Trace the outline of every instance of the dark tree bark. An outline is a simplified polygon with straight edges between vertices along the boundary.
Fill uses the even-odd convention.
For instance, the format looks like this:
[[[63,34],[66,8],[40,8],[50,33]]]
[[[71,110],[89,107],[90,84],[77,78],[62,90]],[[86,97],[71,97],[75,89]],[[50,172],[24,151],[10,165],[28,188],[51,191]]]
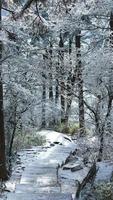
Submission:
[[[46,126],[46,115],[45,117],[46,113],[45,115],[46,109],[45,110],[46,96],[46,88],[45,83],[43,83],[43,87],[42,98],[42,128],[45,128]]]
[[[52,86],[53,82],[52,67],[52,46],[53,48],[52,43],[50,43],[50,48],[48,58],[49,72],[49,99],[51,106],[51,114],[49,123],[49,127],[53,127],[53,126],[55,122],[55,120],[53,112],[53,105],[54,101],[53,94],[53,84]]]
[[[59,50],[60,48],[59,53],[60,68],[60,76],[61,74],[60,81],[60,85],[61,99],[61,123],[64,123],[65,121],[65,88],[64,73],[65,73],[64,70],[64,48],[63,50],[64,46],[64,43],[62,34],[60,32]]]
[[[17,126],[16,114],[17,112],[17,104],[14,109],[14,118],[12,124],[13,122],[13,129],[10,141],[9,150],[8,155],[9,153],[9,159],[12,155],[12,152],[14,140]]]
[[[71,109],[72,97],[73,97],[72,90],[71,77],[71,72],[69,76],[68,75],[67,84],[67,91],[66,89],[67,95],[67,102],[65,114],[65,124],[68,124],[70,109]]]
[[[80,198],[80,194],[86,185],[89,183],[92,185],[95,179],[96,173],[97,175],[97,170],[96,163],[94,162],[90,169],[89,170],[89,171],[86,176],[80,184],[78,181],[78,187],[76,193],[75,199],[73,200],[76,200]]]
[[[100,141],[100,145],[98,157],[98,161],[102,161],[104,148],[104,139],[105,127],[111,113],[112,104],[113,100],[113,92],[112,94],[110,89],[110,92],[108,88],[108,105],[106,114],[105,119],[102,125],[101,124],[101,129],[100,126],[98,130],[99,130]]]
[[[6,166],[5,148],[5,138],[4,123],[3,105],[3,91],[2,76],[2,62],[1,64],[2,56],[2,50],[3,44],[2,46],[2,41],[0,41],[0,179],[4,179],[3,180],[8,178]],[[2,0],[0,0],[0,31],[1,29],[2,17],[1,12],[2,4]]]
[[[111,29],[110,36],[110,43],[112,48],[113,46],[113,12],[111,12],[110,19],[110,31]]]
[[[44,128],[46,127],[46,107],[45,109],[46,103],[46,81],[45,83],[46,79],[46,76],[44,72],[42,72],[42,123],[41,127]],[[43,55],[43,59],[45,60],[45,55]]]
[[[71,105],[73,96],[72,91],[73,87],[72,78],[72,71],[70,70],[67,80],[67,86],[66,90],[67,94],[67,102],[65,114],[65,124],[68,124],[70,109],[71,109]],[[72,51],[72,41],[74,40],[69,38],[69,57],[71,55]],[[70,60],[70,66],[71,64],[71,58]]]
[[[59,58],[59,54],[58,56],[58,62],[56,64],[56,70],[55,77],[56,81],[55,90],[55,100],[56,106],[59,100],[59,75],[60,67]]]
[[[78,89],[78,93],[79,109],[79,124],[80,132],[80,136],[83,136],[85,133],[85,126],[84,111],[84,103],[83,88],[83,83],[82,70],[81,55],[80,49],[81,47],[81,32],[79,32],[79,33],[76,37],[76,46],[77,56],[76,54],[77,60],[77,73]]]
[[[55,71],[56,69],[55,76],[55,107],[56,111],[55,120],[55,124],[58,124],[60,119],[59,118],[57,112],[58,114],[58,110],[59,100],[60,95],[59,90],[60,92],[59,83],[59,62],[57,62],[56,65]]]
[[[58,79],[56,79],[56,83],[55,96],[55,104],[57,104],[59,99],[59,83]]]

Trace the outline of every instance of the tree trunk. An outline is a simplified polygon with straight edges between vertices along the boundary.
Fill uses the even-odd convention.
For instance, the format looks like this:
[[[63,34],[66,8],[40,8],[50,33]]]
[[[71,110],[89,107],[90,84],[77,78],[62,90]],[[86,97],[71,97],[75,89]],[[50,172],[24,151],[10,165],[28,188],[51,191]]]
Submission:
[[[4,123],[3,105],[3,91],[2,76],[2,65],[1,60],[0,62],[0,179],[4,179],[3,180],[8,178],[6,166],[5,148],[5,138]],[[2,4],[2,0],[0,0],[0,31],[1,29],[2,17],[1,12]],[[0,60],[2,59],[2,41],[0,41]]]
[[[110,20],[110,45],[113,49],[113,13],[111,11]]]
[[[65,85],[64,81],[62,81],[61,84],[61,123],[65,123],[65,95],[64,91]]]
[[[76,54],[77,58],[77,73],[78,89],[78,93],[79,109],[79,120],[80,136],[86,135],[85,134],[85,125],[84,110],[84,103],[83,88],[83,84],[82,71],[81,56],[80,50],[81,46],[81,37],[80,35],[81,31],[76,37],[76,44],[77,56]]]
[[[55,80],[55,102],[56,106],[57,106],[59,99],[59,72],[60,68],[59,57],[59,53],[58,56],[58,62],[56,63],[56,67]]]
[[[60,67],[60,75],[61,73],[60,81],[60,85],[61,99],[61,123],[64,123],[65,121],[65,88],[64,73],[65,73],[64,70],[64,51],[63,46],[64,48],[64,43],[62,35],[60,33],[59,49],[60,47],[59,53]]]
[[[56,106],[57,106],[59,99],[59,83],[58,79],[56,79],[56,83],[55,96],[55,102]]]
[[[102,161],[104,148],[104,132],[103,130],[100,134],[100,144],[98,157],[97,161],[99,162]]]
[[[67,89],[66,87],[67,91],[66,89],[67,95],[67,102],[65,114],[65,123],[68,124],[69,119],[69,115],[71,107],[72,100],[73,96],[72,91],[73,85],[71,80],[72,78],[72,70],[70,69],[69,75],[67,79]],[[72,52],[72,39],[69,39],[69,58]],[[71,64],[71,57],[70,59],[70,66]]]
[[[14,140],[17,126],[17,121],[16,116],[17,110],[17,106],[15,106],[14,111],[14,118],[13,125],[13,129],[10,142],[9,149],[9,153],[8,151],[9,157],[9,159],[12,155],[12,152]]]
[[[86,185],[90,183],[91,186],[93,182],[94,182],[97,171],[96,163],[94,162],[90,169],[89,170],[89,171],[84,179],[83,179],[81,183],[78,182],[78,187],[76,192],[75,199],[74,200],[80,199],[80,195]]]
[[[68,75],[67,84],[67,102],[65,114],[65,123],[68,124],[70,109],[71,109],[72,97],[73,97],[72,90],[71,77],[71,72],[69,76]]]
[[[45,80],[46,82],[46,76],[44,71],[42,71],[42,123],[41,127],[44,128],[46,127],[46,108],[45,110],[46,102],[46,85]],[[45,61],[46,56],[44,55],[43,54],[44,63]]]
[[[56,69],[55,78],[55,107],[56,111],[55,118],[55,124],[58,124],[60,119],[59,118],[58,108],[59,104],[59,95],[60,97],[59,90],[59,61],[56,65]]]
[[[110,19],[110,47],[112,51],[113,45],[113,12],[111,12]],[[109,73],[110,74],[108,88],[109,86],[109,93],[113,94],[113,67],[111,66]],[[111,116],[110,114],[109,119],[107,122],[107,128],[110,134],[111,132],[112,134],[112,127]]]
[[[98,129],[100,140],[100,144],[98,157],[98,161],[102,161],[104,148],[104,140],[105,126],[108,120],[111,113],[111,110],[113,98],[112,93],[108,91],[109,100],[108,101],[108,106],[104,122],[102,124],[100,128],[99,123],[100,125],[99,120],[98,118],[97,122],[98,120]]]
[[[96,132],[99,136],[100,140],[100,144],[98,156],[97,160],[99,163],[102,159],[103,155],[103,151],[104,149],[103,150],[104,146],[104,129],[102,129],[102,124],[100,128],[100,124],[99,120],[100,122],[99,116],[97,112],[95,112],[95,120]]]
[[[45,108],[46,100],[46,89],[45,82],[43,82],[42,91],[42,128],[45,128],[46,126],[46,112],[45,114],[46,110]]]
[[[101,161],[103,156],[104,144],[104,138],[105,126],[106,122],[108,126],[108,120],[110,117],[112,107],[113,95],[113,82],[112,78],[113,74],[113,67],[111,67],[110,71],[110,75],[108,89],[108,96],[109,98],[108,103],[108,107],[106,115],[104,125],[103,123],[102,130],[100,132],[100,144],[98,157],[98,161]],[[110,20],[110,24],[109,22],[111,32],[110,33],[110,47],[113,48],[113,14],[111,11]],[[109,121],[109,127],[111,130],[111,121]]]
[[[53,127],[53,126],[55,122],[55,120],[53,112],[53,106],[54,102],[53,95],[53,84],[52,86],[53,82],[52,67],[52,45],[50,42],[50,47],[48,59],[49,63],[48,61],[49,65],[49,100],[50,106],[51,112],[50,110],[51,114],[49,123],[49,127]]]

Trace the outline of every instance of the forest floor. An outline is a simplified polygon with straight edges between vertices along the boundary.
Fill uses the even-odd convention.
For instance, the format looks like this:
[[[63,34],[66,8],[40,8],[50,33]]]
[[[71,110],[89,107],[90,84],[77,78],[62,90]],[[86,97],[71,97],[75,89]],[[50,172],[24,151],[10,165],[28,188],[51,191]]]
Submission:
[[[24,149],[18,153],[16,164],[13,169],[12,174],[10,180],[6,182],[6,191],[0,199],[15,200],[32,200],[71,200],[75,198],[77,187],[77,182],[81,183],[87,175],[91,166],[93,162],[96,158],[98,150],[98,138],[94,137],[89,138],[88,136],[87,139],[81,138],[72,140],[71,138],[66,135],[52,131],[48,130],[44,130],[37,133],[47,137],[46,138],[46,145],[38,147],[33,147],[29,149]],[[95,180],[97,181],[110,180],[113,172],[113,163],[107,160],[103,162],[97,164],[99,169]]]

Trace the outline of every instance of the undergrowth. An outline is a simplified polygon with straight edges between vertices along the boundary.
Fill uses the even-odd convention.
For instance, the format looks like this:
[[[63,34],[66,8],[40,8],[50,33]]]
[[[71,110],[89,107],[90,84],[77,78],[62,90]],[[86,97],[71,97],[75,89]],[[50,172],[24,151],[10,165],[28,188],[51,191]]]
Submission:
[[[46,139],[45,137],[38,134],[30,133],[32,134],[18,133],[20,132],[16,133],[13,146],[14,151],[17,150],[15,151],[26,148],[31,148],[33,146],[41,146],[45,144],[46,143]]]
[[[109,182],[107,183],[100,183],[95,186],[94,193],[97,200],[113,200],[113,182]]]
[[[79,132],[79,124],[78,123],[70,124],[61,123],[55,126],[55,131],[62,133],[73,135]]]

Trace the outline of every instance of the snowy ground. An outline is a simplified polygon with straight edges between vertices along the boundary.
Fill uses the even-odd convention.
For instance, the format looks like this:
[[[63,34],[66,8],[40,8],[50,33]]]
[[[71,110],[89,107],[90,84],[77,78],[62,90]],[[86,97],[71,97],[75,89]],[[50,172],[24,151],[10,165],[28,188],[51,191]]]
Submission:
[[[35,134],[39,134],[45,136],[46,136],[46,145],[43,147],[33,147],[30,149],[25,149],[19,152],[18,153],[18,158],[15,166],[13,169],[12,175],[10,179],[6,184],[6,189],[10,192],[6,192],[4,198],[1,196],[2,200],[7,198],[7,200],[17,200],[21,198],[21,200],[43,200],[47,199],[47,194],[50,200],[54,200],[60,199],[64,200],[68,199],[68,200],[73,198],[77,188],[76,181],[82,182],[82,181],[87,174],[90,168],[92,163],[95,159],[97,155],[98,147],[99,145],[97,137],[91,137],[75,139],[74,142],[69,136],[53,131],[47,130],[43,130]],[[113,170],[113,162],[107,161],[106,162],[100,163],[97,167],[99,168],[96,179],[97,182],[103,178],[103,180],[111,178]],[[55,199],[53,196],[55,193]],[[106,176],[103,175],[106,174]]]
[[[52,193],[55,193],[57,199],[57,196],[61,195],[61,199],[71,198],[71,193],[64,192],[64,190],[61,191],[61,185],[59,181],[58,169],[65,161],[69,154],[77,148],[77,146],[71,139],[71,138],[63,134],[52,131],[44,131],[44,130],[39,133],[36,133],[41,135],[46,136],[47,144],[43,147],[34,147],[31,149],[22,150],[22,151],[18,153],[19,158],[17,162],[17,165],[13,171],[12,175],[10,179],[6,184],[7,188],[10,192],[10,193],[6,195],[8,200],[16,199],[21,198],[17,196],[21,196],[24,200],[29,198],[31,197],[27,197],[35,193],[51,193],[50,197],[48,198],[54,198],[52,197],[51,197]],[[45,198],[44,196],[39,198]],[[35,196],[32,198],[36,198]],[[29,193],[29,195],[26,194]]]

